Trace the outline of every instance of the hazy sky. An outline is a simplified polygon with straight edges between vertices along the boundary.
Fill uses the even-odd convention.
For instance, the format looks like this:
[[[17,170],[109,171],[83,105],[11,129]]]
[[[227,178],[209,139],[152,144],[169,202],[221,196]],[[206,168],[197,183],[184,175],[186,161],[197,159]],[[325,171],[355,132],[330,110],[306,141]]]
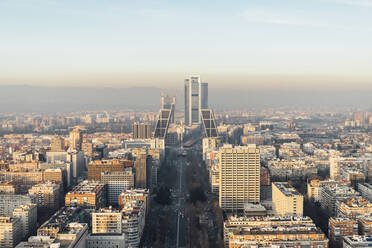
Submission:
[[[199,74],[214,87],[284,87],[312,88],[325,86],[341,88],[362,87],[372,88],[372,0],[250,0],[236,1],[202,0],[196,1],[172,0],[166,1],[126,0],[0,0],[0,84],[26,84],[56,86],[101,86],[122,87],[135,86],[182,87],[184,77],[189,74]]]

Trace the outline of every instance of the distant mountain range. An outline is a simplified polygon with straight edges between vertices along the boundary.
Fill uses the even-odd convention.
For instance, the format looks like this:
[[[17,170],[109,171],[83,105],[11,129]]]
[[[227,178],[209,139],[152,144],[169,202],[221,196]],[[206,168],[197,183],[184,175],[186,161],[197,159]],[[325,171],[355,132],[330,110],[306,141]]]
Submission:
[[[108,88],[86,88],[64,87],[49,87],[18,85],[0,85],[0,112],[64,112],[94,110],[122,110],[127,109],[157,111],[160,106],[160,96],[162,92],[166,93],[170,91],[154,87]],[[321,91],[275,90],[262,90],[214,89],[210,83],[209,88],[209,102],[211,107],[217,110],[270,107],[281,107],[279,106],[294,107],[300,106],[317,108],[320,107],[340,107],[347,106],[369,108],[372,102],[372,91],[337,91],[337,89],[330,91]],[[176,91],[170,92],[177,95],[177,109],[182,111],[184,98],[183,93],[183,87]]]

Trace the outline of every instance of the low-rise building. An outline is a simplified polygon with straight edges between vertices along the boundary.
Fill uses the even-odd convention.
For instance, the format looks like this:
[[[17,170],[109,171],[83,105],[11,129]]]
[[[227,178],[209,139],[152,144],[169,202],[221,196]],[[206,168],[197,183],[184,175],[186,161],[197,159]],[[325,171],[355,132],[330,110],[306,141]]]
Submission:
[[[87,237],[87,247],[85,248],[127,248],[125,241],[125,235],[123,234],[89,234]]]
[[[372,236],[363,236],[356,235],[352,236],[344,237],[343,246],[345,248],[358,248],[371,247],[372,245]]]
[[[338,202],[337,205],[337,214],[338,216],[350,218],[355,219],[360,215],[372,214],[372,204],[369,200],[359,197],[361,198],[349,198]]]
[[[235,248],[248,247],[271,247],[276,246],[299,247],[303,246],[316,247],[328,247],[328,240],[326,236],[313,222],[310,217],[300,217],[296,216],[286,217],[240,217],[230,216],[224,223],[224,235],[225,247]]]

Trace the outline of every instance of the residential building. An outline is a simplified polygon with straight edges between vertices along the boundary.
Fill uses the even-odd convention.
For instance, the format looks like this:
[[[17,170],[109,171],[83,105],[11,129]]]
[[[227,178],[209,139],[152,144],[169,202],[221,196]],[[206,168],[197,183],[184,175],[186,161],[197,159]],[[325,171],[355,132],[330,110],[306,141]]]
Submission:
[[[240,211],[244,210],[244,203],[258,203],[260,200],[260,156],[259,149],[257,149],[255,145],[249,145],[247,146],[241,146],[233,148],[220,148],[219,152],[220,174],[219,199],[219,204],[222,209],[226,211]]]
[[[123,234],[97,234],[99,235],[93,234],[89,234],[87,237],[87,242],[86,240],[87,247],[85,248],[127,248],[125,241],[125,235]]]
[[[12,248],[16,246],[21,240],[22,236],[22,228],[21,221],[19,218],[15,217],[4,216],[0,216],[0,247],[3,248]]]
[[[82,182],[71,190],[71,191],[66,194],[65,199],[65,206],[79,206],[98,209],[105,206],[105,191],[104,184],[94,181],[89,181],[87,180]]]
[[[61,183],[56,183],[49,181],[48,182],[35,185],[30,189],[29,190],[29,195],[35,195],[37,199],[37,203],[39,208],[43,208],[51,210],[56,210],[59,208],[61,200],[62,195],[61,194]]]
[[[359,198],[350,198],[342,200],[337,203],[337,216],[346,217],[354,219],[361,215],[372,214],[372,203],[368,200],[361,197],[357,197]]]
[[[22,239],[26,238],[33,234],[37,227],[37,205],[35,204],[29,204],[27,205],[22,205],[14,209],[13,213],[13,217],[15,217],[19,218],[21,222],[22,232]]]
[[[110,209],[103,209],[103,208],[98,211],[93,213],[92,214],[92,233],[95,234],[121,234],[122,232],[122,214],[121,212]]]
[[[329,220],[328,231],[328,237],[330,242],[330,246],[333,247],[342,247],[344,237],[358,234],[358,225],[356,220],[355,219],[345,218],[335,218],[331,217]]]
[[[273,209],[276,215],[285,216],[290,215],[303,216],[303,196],[292,186],[286,182],[273,182],[272,185],[272,195]]]
[[[225,247],[235,248],[248,247],[321,247],[328,248],[328,240],[326,236],[313,222],[309,217],[290,216],[282,217],[275,216],[265,217],[243,217],[229,216],[224,223],[224,235]]]
[[[0,194],[0,215],[7,216],[11,216],[13,213],[14,209],[15,209],[22,205],[27,205],[32,203],[37,204],[37,197],[33,195],[22,195],[4,194]]]
[[[147,214],[150,208],[150,194],[148,189],[133,189],[129,190],[125,190],[120,194],[119,199],[119,206],[122,207],[134,201],[143,201],[145,206],[146,214]]]

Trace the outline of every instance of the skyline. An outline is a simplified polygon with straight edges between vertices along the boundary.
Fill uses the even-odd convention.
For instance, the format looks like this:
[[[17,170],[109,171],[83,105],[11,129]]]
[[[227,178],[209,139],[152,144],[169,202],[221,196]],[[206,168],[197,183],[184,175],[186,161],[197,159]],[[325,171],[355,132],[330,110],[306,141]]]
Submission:
[[[216,1],[212,7],[207,1],[143,1],[139,2],[117,1],[77,1],[5,0],[0,3],[0,29],[3,35],[0,50],[0,85],[36,85],[54,87],[68,86],[83,87],[119,87],[145,86],[175,89],[182,87],[183,79],[190,74],[200,74],[204,80],[213,84],[215,88],[224,88],[227,83],[232,88],[272,89],[291,88],[308,90],[323,87],[329,88],[371,90],[372,86],[371,58],[372,18],[369,14],[372,8],[372,0],[353,0],[279,1],[236,1],[232,4],[226,1]]]

